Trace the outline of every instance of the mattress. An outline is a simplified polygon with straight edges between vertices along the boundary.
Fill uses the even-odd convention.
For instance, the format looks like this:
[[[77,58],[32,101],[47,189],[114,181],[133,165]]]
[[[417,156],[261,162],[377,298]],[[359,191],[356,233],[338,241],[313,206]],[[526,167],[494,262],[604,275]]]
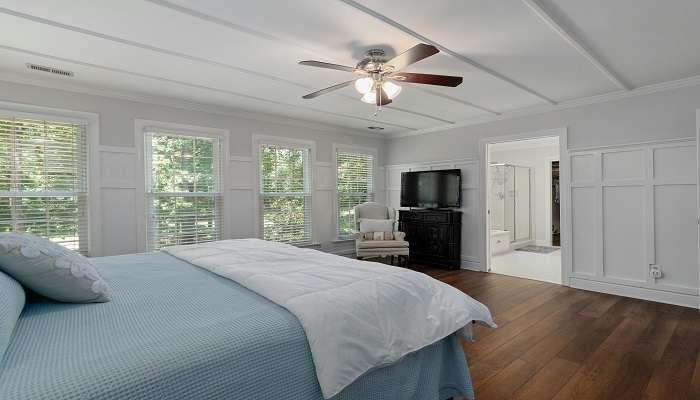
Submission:
[[[299,321],[285,309],[235,283],[163,253],[150,253],[92,259],[103,276],[109,283],[114,293],[112,302],[96,304],[63,304],[37,298],[26,305],[0,369],[0,399],[34,400],[101,399],[248,399],[271,398],[322,400],[308,343]],[[405,357],[392,365],[369,371],[332,399],[428,400],[444,399],[461,394],[473,397],[466,363],[458,338],[453,335]]]

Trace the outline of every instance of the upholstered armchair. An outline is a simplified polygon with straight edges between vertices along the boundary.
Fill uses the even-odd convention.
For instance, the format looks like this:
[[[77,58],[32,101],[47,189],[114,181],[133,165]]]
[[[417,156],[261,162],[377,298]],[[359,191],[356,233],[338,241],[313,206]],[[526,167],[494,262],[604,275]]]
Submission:
[[[395,209],[375,202],[365,202],[354,207],[355,231],[354,235],[356,247],[356,254],[358,259],[377,257],[391,257],[391,262],[393,266],[394,256],[397,257],[399,265],[407,265],[409,254],[409,243],[404,240],[405,233],[394,230],[395,222]],[[392,240],[376,240],[365,233],[361,232],[361,223],[362,219],[375,220],[390,220],[393,234]]]

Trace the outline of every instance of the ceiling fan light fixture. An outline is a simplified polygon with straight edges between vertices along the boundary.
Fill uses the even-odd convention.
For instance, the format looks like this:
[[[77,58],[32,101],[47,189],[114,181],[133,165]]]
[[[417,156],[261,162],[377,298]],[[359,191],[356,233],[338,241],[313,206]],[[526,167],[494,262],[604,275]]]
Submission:
[[[402,89],[402,87],[393,83],[393,82],[386,81],[382,83],[382,87],[384,91],[389,98],[393,100],[395,97],[399,95]]]
[[[377,91],[373,90],[366,93],[361,97],[361,101],[365,103],[371,104],[375,104],[376,100],[376,92]]]
[[[374,80],[370,77],[365,77],[356,80],[354,86],[355,84],[355,89],[361,94],[366,94],[370,92],[373,88],[374,84]]]

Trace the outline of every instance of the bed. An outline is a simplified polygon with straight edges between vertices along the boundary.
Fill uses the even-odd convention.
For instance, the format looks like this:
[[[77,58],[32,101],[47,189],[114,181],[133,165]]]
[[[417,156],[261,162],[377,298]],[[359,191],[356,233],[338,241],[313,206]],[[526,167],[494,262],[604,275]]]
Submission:
[[[99,271],[112,287],[114,294],[112,302],[97,304],[65,304],[38,298],[26,304],[0,369],[0,398],[17,400],[110,399],[290,399],[323,400],[308,342],[298,319],[283,307],[234,282],[162,252],[97,258],[93,259]],[[366,372],[332,399],[370,399],[422,400],[447,399],[454,396],[473,397],[467,366],[458,336],[453,334],[406,356],[397,362]]]

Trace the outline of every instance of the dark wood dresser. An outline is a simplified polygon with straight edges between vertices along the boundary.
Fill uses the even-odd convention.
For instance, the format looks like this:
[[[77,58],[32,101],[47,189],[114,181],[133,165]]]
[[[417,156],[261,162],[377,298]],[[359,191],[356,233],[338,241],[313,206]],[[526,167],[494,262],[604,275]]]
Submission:
[[[410,244],[410,260],[423,264],[456,269],[460,268],[461,227],[462,212],[450,210],[399,210],[399,230],[406,233],[406,239]]]

